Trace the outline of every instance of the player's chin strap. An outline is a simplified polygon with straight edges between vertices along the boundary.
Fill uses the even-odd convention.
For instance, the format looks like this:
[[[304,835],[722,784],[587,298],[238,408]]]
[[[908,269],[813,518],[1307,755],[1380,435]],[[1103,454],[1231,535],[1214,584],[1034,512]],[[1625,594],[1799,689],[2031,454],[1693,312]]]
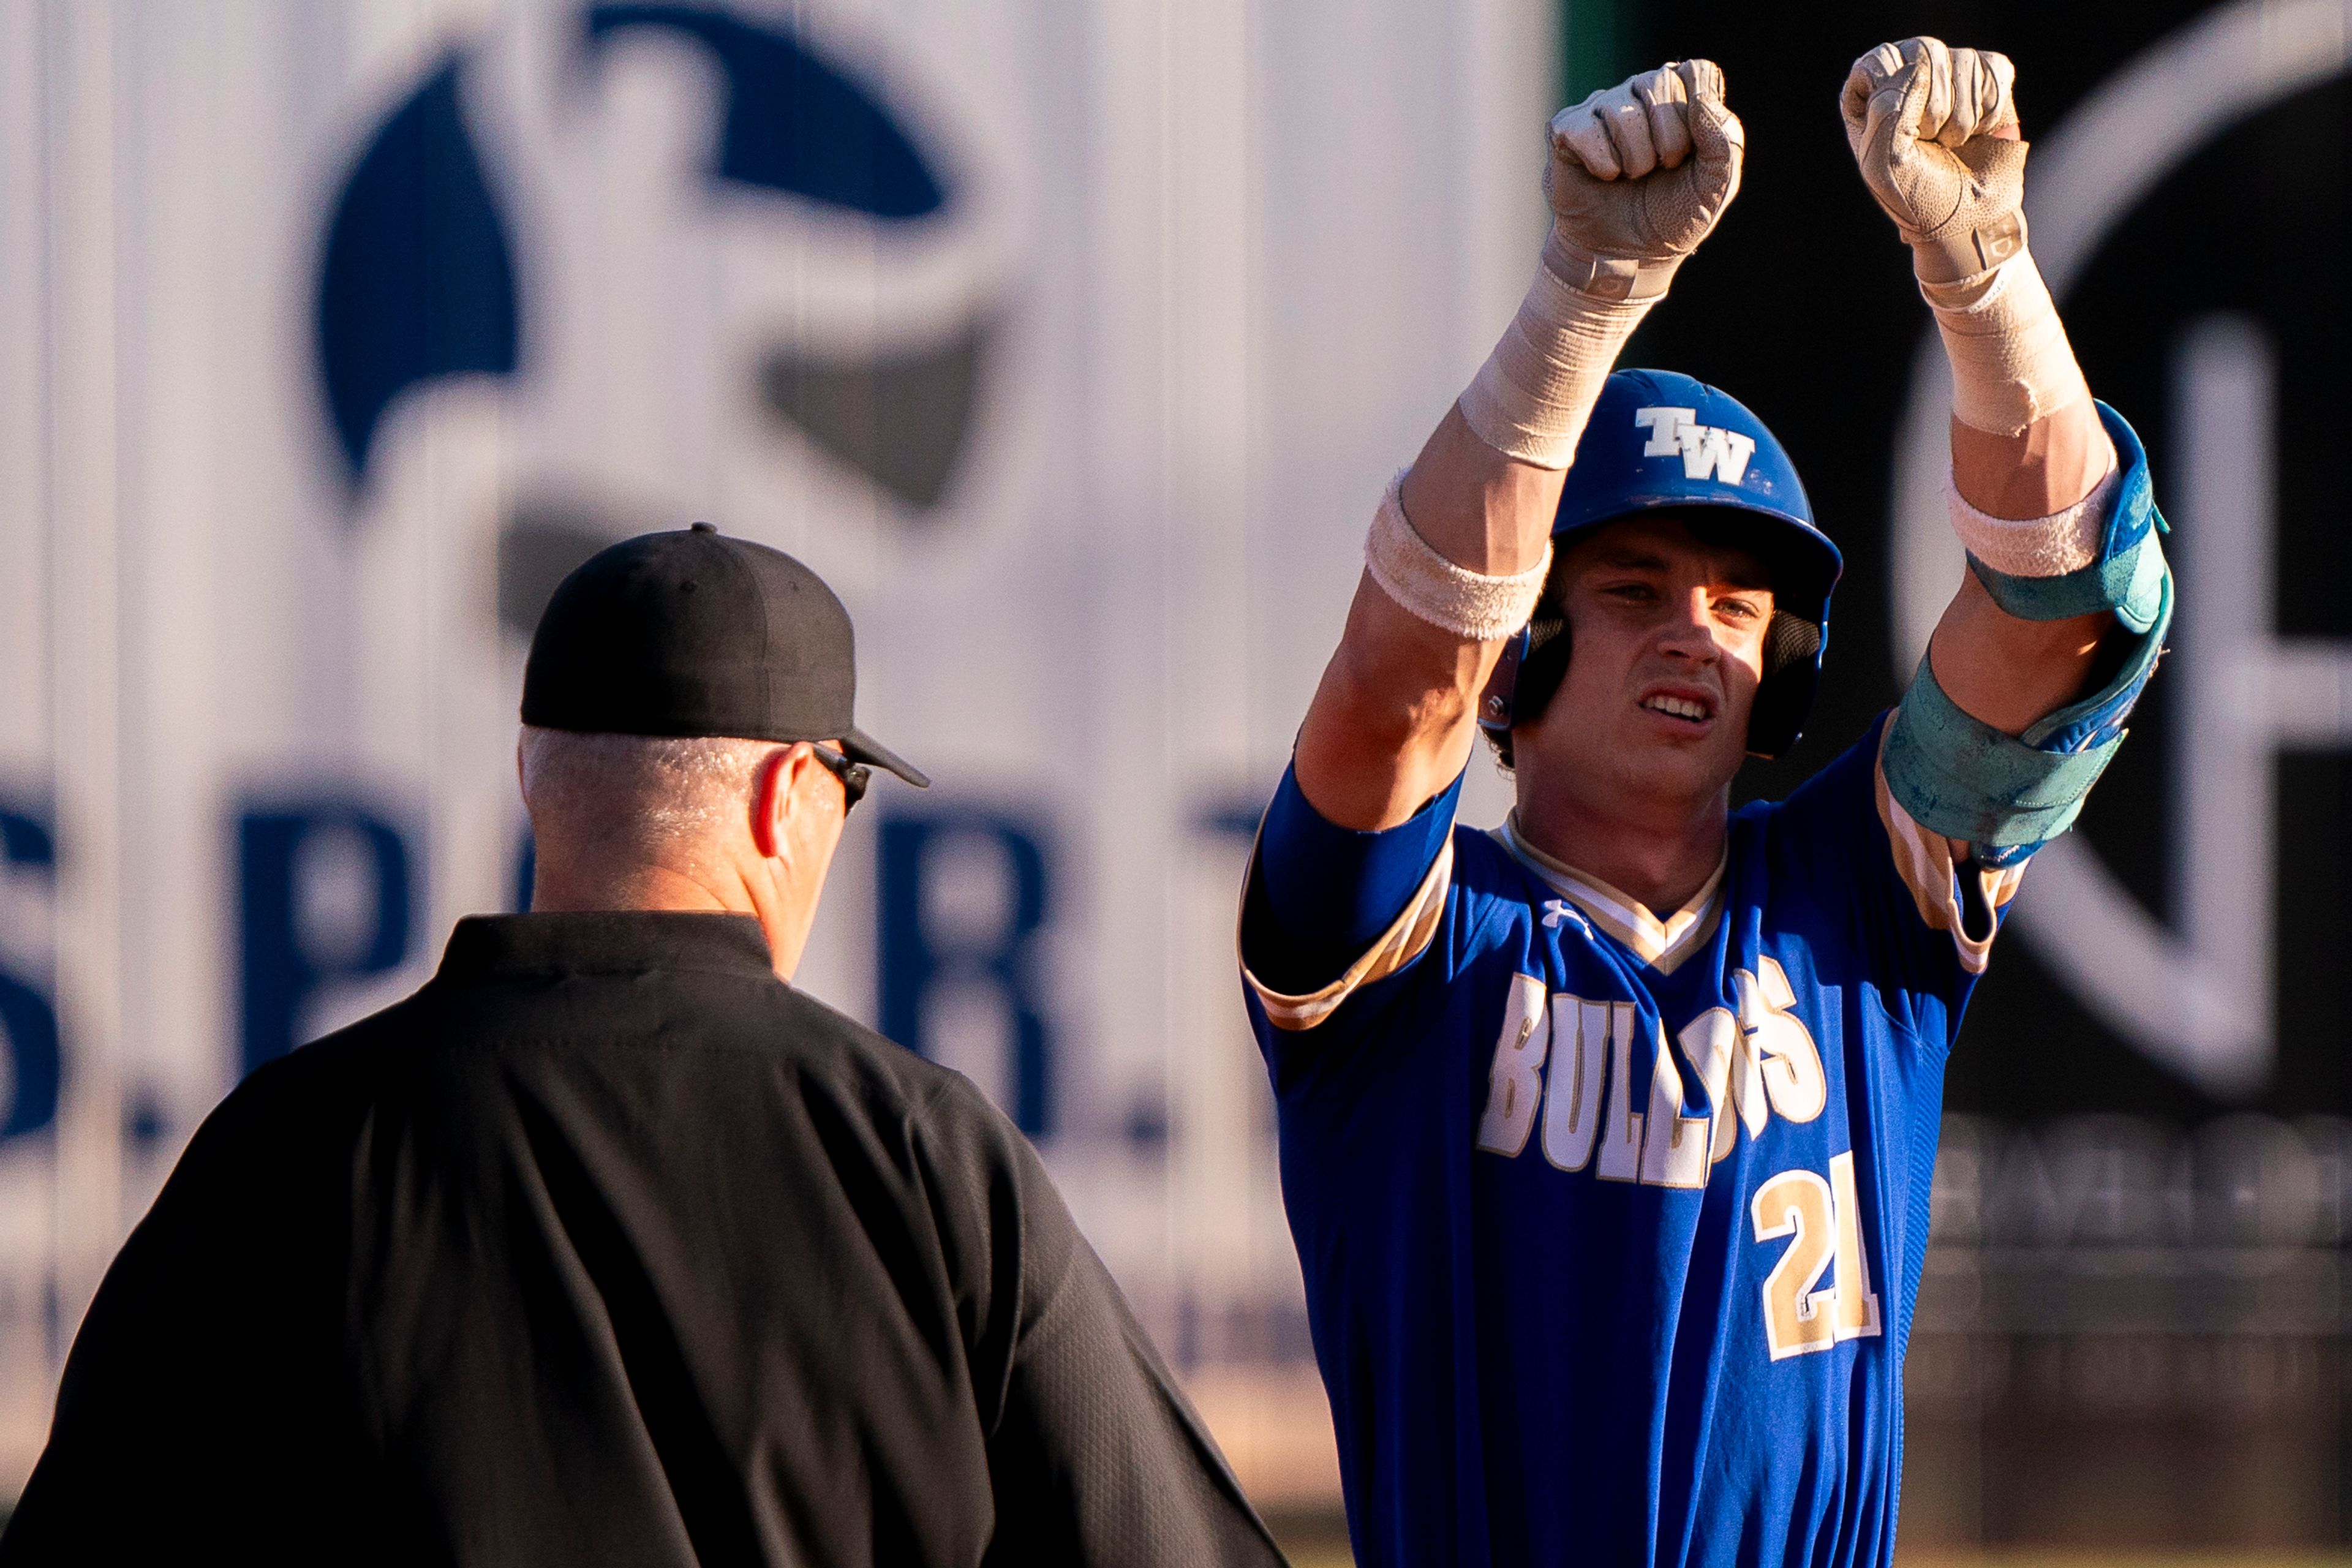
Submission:
[[[2158,660],[2173,607],[2172,580],[2158,541],[2168,528],[2155,505],[2144,451],[2126,422],[2102,404],[2098,412],[2121,461],[2121,470],[2102,486],[2113,497],[2082,563],[2048,576],[2000,571],[1978,556],[1970,522],[1956,513],[1975,574],[2001,609],[2021,619],[2055,620],[2106,609],[2137,637],[2117,671],[2098,692],[2053,712],[2018,736],[2009,736],[1961,710],[1937,685],[1929,658],[1924,658],[1893,721],[1883,758],[1888,789],[1912,817],[1934,833],[1969,843],[1974,862],[1995,868],[2017,864],[2072,825],[2087,793],[2122,744],[2124,724]],[[2058,536],[2076,526],[2070,513],[2011,527]],[[2065,565],[2077,552],[2060,548],[2049,564]]]

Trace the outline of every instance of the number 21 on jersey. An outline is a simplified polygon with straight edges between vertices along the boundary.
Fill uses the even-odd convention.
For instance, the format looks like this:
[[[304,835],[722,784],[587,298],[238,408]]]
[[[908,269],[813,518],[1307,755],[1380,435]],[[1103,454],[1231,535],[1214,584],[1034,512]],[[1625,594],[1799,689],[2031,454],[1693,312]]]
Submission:
[[[1853,1152],[1832,1155],[1828,1181],[1811,1170],[1792,1169],[1769,1177],[1759,1185],[1749,1206],[1755,1238],[1759,1243],[1790,1238],[1760,1288],[1769,1354],[1775,1361],[1832,1348],[1837,1342],[1882,1333],[1879,1300],[1869,1285],[1870,1269],[1861,1229]],[[1829,1287],[1820,1286],[1821,1276],[1834,1263],[1835,1279]]]
[[[1828,1086],[1818,1047],[1794,1011],[1794,992],[1778,962],[1765,956],[1755,973],[1734,972],[1738,1013],[1711,1007],[1676,1036],[1708,1100],[1708,1115],[1690,1116],[1685,1107],[1685,1081],[1658,1027],[1649,1049],[1654,1059],[1644,1111],[1633,1086],[1634,1007],[1625,1001],[1590,1001],[1564,993],[1549,997],[1536,976],[1514,976],[1490,1071],[1489,1094],[1475,1142],[1480,1152],[1516,1159],[1541,1121],[1541,1152],[1553,1168],[1570,1173],[1591,1167],[1600,1180],[1685,1188],[1705,1186],[1712,1164],[1727,1157],[1741,1128],[1760,1140],[1775,1114],[1791,1123],[1810,1123],[1824,1110]],[[1787,1242],[1761,1286],[1768,1352],[1776,1362],[1882,1333],[1879,1299],[1872,1288],[1856,1191],[1854,1156],[1851,1151],[1830,1157],[1828,1176],[1799,1167],[1764,1178],[1748,1206],[1756,1243]]]

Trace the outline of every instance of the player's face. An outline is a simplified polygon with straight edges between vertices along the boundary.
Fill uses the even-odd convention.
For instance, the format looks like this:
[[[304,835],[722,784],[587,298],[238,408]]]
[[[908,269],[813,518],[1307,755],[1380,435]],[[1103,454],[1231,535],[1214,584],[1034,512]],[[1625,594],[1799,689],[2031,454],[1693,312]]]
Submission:
[[[1763,562],[1747,551],[1710,542],[1676,518],[1669,516],[1620,521],[1579,542],[1563,566],[1564,602],[1572,640],[1566,677],[1541,715],[1514,734],[1521,796],[1568,790],[1598,816],[1649,815],[1661,808],[1712,809],[1745,757],[1748,719],[1759,678],[1774,600]]]

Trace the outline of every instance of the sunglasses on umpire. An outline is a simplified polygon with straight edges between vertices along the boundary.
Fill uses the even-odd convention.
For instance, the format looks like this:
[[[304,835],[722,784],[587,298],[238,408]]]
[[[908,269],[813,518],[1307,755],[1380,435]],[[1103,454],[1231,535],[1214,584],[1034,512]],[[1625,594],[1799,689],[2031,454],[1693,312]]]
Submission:
[[[812,744],[811,751],[815,759],[841,782],[845,797],[844,816],[865,796],[871,776],[871,770],[867,765],[852,761],[841,752],[821,744]]]

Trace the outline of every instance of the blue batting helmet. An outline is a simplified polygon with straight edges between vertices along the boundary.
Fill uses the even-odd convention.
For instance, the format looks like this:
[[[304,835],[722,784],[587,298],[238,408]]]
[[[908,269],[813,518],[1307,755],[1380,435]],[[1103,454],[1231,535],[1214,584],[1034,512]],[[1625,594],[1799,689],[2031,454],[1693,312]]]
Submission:
[[[1765,669],[1750,713],[1748,749],[1767,757],[1778,756],[1796,742],[1813,697],[1826,641],[1829,601],[1843,564],[1836,546],[1815,525],[1809,500],[1786,450],[1751,411],[1727,394],[1683,374],[1655,370],[1621,370],[1609,376],[1569,468],[1552,533],[1558,552],[1591,529],[1642,512],[1713,508],[1738,514],[1738,542],[1765,560],[1771,575],[1776,608],[1766,639]],[[1566,672],[1570,638],[1561,608],[1549,591],[1529,626],[1513,641],[1481,701],[1479,722],[1509,762],[1509,728],[1517,719],[1539,713]]]

